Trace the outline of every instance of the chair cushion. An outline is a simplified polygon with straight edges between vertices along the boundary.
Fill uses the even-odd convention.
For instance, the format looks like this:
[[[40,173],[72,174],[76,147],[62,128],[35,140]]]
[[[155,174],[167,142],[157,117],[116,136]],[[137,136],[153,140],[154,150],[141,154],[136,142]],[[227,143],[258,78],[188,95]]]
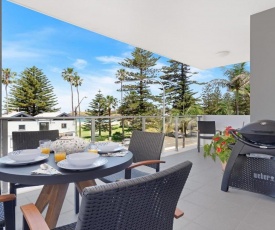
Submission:
[[[117,181],[125,178],[125,170],[121,171],[117,173],[113,174],[103,178],[100,178],[100,180],[106,183],[116,182]],[[135,178],[148,175],[148,173],[137,170],[136,169],[132,169],[131,172],[131,178]]]

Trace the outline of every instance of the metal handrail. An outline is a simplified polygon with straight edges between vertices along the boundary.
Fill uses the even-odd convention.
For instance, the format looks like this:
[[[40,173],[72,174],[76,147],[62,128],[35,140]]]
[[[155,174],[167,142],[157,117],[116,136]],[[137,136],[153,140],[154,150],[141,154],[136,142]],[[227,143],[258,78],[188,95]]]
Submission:
[[[95,124],[97,119],[127,120],[128,119],[141,119],[142,123],[142,130],[146,132],[146,119],[151,119],[149,118],[157,119],[161,119],[164,117],[160,116],[71,116],[67,117],[0,117],[0,143],[1,145],[0,150],[0,154],[3,155],[3,154],[8,152],[8,122],[17,121],[43,121],[48,120],[46,121],[61,120],[75,120],[77,123],[77,120],[81,119],[90,120],[91,122],[91,140],[95,142],[95,132],[96,134]],[[174,125],[173,123],[174,130],[176,134],[175,137],[175,150],[178,151],[179,149],[178,133],[179,123],[179,119],[187,117],[186,116],[165,116],[166,119],[174,120]],[[192,116],[195,121],[196,120],[196,116]],[[75,128],[76,126],[78,124],[75,124]],[[188,117],[189,119],[191,116],[189,116]],[[75,132],[76,128],[74,131]]]

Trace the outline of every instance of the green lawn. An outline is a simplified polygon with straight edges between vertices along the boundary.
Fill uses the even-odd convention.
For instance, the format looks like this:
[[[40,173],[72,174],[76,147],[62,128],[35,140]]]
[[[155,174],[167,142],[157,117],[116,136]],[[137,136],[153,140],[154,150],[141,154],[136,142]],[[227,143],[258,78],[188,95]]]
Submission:
[[[96,132],[96,141],[108,141],[109,139],[109,132],[107,131],[102,131],[101,134],[101,136],[98,136],[98,132]],[[82,128],[81,135],[82,138],[89,139],[91,138],[91,132],[90,130],[86,131]],[[112,126],[112,136],[114,137],[114,134],[117,132],[122,133],[122,128],[118,125],[116,126]],[[131,136],[131,132],[128,128],[124,128],[125,137],[129,137]],[[117,140],[117,138],[112,138],[115,139],[112,141],[120,141],[122,140]],[[120,139],[119,137],[118,139]]]

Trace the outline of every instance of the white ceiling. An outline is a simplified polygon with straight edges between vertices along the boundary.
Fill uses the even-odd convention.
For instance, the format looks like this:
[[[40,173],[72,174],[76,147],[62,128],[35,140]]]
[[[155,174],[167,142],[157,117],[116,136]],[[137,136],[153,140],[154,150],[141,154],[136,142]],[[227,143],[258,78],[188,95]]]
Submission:
[[[61,20],[120,41],[151,51],[155,53],[190,65],[202,69],[204,69],[236,63],[250,61],[250,15],[275,7],[275,0],[12,0],[10,1],[23,6]]]

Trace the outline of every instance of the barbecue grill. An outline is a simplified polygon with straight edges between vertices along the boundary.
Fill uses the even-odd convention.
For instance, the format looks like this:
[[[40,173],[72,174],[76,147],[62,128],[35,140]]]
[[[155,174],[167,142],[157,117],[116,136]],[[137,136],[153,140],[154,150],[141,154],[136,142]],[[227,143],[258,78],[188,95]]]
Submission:
[[[229,186],[242,189],[253,192],[264,194],[275,197],[275,121],[271,120],[261,120],[249,124],[238,130],[231,130],[231,133],[235,138],[237,140],[235,145],[233,146],[231,155],[228,161],[223,177],[221,188],[222,191],[228,191]]]

